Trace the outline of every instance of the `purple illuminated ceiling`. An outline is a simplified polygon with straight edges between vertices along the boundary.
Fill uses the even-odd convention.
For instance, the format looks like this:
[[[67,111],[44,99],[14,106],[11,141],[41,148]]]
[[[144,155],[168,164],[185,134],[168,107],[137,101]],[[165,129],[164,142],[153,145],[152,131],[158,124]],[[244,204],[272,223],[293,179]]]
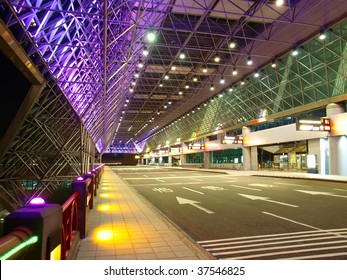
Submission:
[[[157,128],[164,127],[188,111],[254,71],[270,63],[273,59],[286,53],[296,45],[302,43],[318,33],[326,25],[345,17],[347,6],[344,0],[322,0],[312,1],[304,0],[286,1],[284,6],[278,7],[274,1],[217,0],[195,1],[190,0],[132,1],[70,1],[58,0],[42,1],[10,1],[14,12],[48,64],[53,75],[69,100],[82,119],[95,142],[99,151],[103,151],[110,146],[127,145],[135,150],[140,149],[136,142],[148,136]],[[155,30],[157,37],[155,43],[148,43],[145,37],[147,30]],[[229,44],[234,38],[238,46],[234,49],[229,48]],[[255,61],[251,67],[246,64],[247,57],[251,57]],[[222,75],[227,80],[223,86],[218,83]],[[180,52],[185,52],[187,56],[183,61],[179,59]],[[238,70],[238,76],[232,76],[231,72],[235,66]],[[215,83],[216,89],[213,93],[209,90],[211,83]],[[144,57],[142,53],[145,46],[150,54]],[[214,58],[217,53],[221,58],[220,62],[215,62]],[[143,68],[137,67],[140,60],[145,64]],[[134,77],[135,71],[139,71],[139,78]],[[193,77],[197,77],[197,82],[192,82]],[[208,72],[202,72],[206,66]]]

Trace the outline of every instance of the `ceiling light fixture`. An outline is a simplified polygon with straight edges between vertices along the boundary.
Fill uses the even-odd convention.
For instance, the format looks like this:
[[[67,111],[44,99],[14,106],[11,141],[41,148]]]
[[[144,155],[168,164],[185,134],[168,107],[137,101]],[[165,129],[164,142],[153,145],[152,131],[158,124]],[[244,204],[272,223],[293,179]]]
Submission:
[[[299,53],[298,48],[294,48],[292,52],[293,57],[294,56],[297,56]]]
[[[211,84],[210,89],[211,91],[215,90],[214,86],[215,85]]]
[[[145,45],[142,52],[143,56],[148,56],[149,52],[146,46]]]
[[[326,39],[326,34],[324,30],[321,30],[320,32],[319,39],[322,40]]]
[[[138,66],[139,68],[143,68],[144,66],[143,62],[141,61],[143,60],[139,60]]]
[[[237,67],[234,67],[232,73],[232,75],[236,76],[238,73],[237,69],[235,68]]]
[[[218,63],[220,62],[220,56],[218,54],[214,57],[214,61]]]
[[[277,68],[275,67],[277,66],[275,61],[274,60],[271,64],[272,69],[273,68]]]
[[[197,82],[198,81],[197,77],[194,77],[193,80],[195,82]]]
[[[259,71],[257,71],[254,73],[254,77],[258,78],[260,76]]]
[[[225,82],[225,81],[224,77],[221,77],[220,82],[220,84],[224,84]]]
[[[178,94],[181,95],[184,93],[181,91],[179,91]]]
[[[247,60],[247,65],[252,65],[253,63],[252,58],[249,56]]]
[[[177,69],[176,66],[172,66],[171,69],[171,70],[175,71]]]
[[[203,73],[207,73],[208,71],[207,67],[205,65],[202,71]]]
[[[135,70],[135,71],[134,75],[137,79],[139,76],[140,75],[138,70]]]
[[[284,0],[276,0],[276,6],[282,6],[284,4]]]
[[[236,43],[233,41],[232,40],[229,44],[229,47],[232,49],[236,48]]]
[[[182,51],[179,55],[180,60],[181,59],[185,59],[186,58],[186,54],[183,52]]]
[[[168,80],[169,79],[169,75],[166,74],[164,77],[165,80]]]
[[[153,30],[149,30],[146,35],[146,38],[149,43],[153,43],[156,39],[156,35],[154,31]]]

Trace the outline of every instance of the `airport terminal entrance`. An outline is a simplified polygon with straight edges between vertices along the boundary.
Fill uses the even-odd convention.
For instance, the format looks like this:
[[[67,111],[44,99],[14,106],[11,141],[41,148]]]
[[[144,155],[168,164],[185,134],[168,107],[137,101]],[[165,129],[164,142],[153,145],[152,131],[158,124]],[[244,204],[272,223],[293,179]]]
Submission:
[[[301,141],[297,142],[293,142],[273,145],[265,146],[258,146],[258,157],[259,169],[269,170],[286,171],[300,171],[307,172],[307,141]]]

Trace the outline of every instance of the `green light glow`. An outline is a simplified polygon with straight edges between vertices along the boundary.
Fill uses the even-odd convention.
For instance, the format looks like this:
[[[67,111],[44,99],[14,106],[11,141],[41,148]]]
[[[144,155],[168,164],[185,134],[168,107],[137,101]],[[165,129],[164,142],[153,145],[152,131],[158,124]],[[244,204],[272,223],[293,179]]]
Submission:
[[[15,247],[13,248],[9,251],[1,256],[0,255],[0,260],[6,260],[8,259],[19,251],[26,247],[27,247],[37,242],[38,242],[38,236],[32,236],[27,240],[21,243]]]

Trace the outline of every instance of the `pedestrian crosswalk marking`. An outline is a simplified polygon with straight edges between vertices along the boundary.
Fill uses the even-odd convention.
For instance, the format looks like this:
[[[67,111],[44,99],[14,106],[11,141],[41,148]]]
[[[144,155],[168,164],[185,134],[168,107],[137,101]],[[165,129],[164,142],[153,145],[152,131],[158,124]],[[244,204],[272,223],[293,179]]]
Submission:
[[[318,230],[264,235],[241,237],[219,239],[198,241],[197,243],[218,259],[300,259],[329,258],[347,256],[347,228],[331,229],[323,231]]]

